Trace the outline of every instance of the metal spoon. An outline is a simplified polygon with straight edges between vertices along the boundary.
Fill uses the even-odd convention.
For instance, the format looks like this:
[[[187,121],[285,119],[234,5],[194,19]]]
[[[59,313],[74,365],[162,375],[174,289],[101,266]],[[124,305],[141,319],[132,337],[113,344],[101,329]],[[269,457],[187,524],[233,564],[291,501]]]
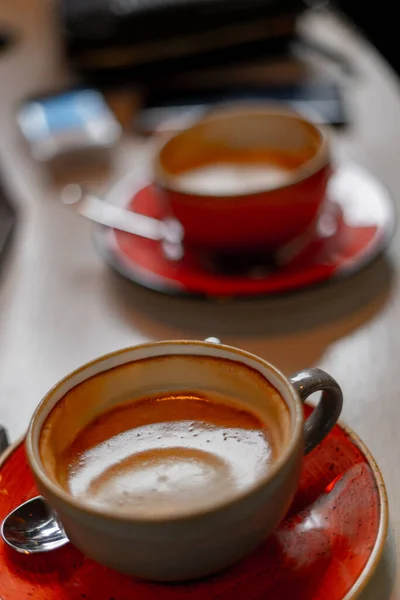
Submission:
[[[0,533],[6,544],[18,552],[25,554],[33,554],[42,553],[57,549],[63,546],[69,542],[66,534],[56,515],[43,497],[38,496],[20,505],[5,518],[1,526]]]
[[[181,224],[174,218],[157,219],[136,213],[104,201],[94,195],[87,193],[79,184],[69,184],[63,190],[61,196],[63,203],[72,207],[76,213],[92,221],[105,226],[153,240],[161,242],[165,253],[170,260],[179,260],[183,255],[182,241],[184,232]]]

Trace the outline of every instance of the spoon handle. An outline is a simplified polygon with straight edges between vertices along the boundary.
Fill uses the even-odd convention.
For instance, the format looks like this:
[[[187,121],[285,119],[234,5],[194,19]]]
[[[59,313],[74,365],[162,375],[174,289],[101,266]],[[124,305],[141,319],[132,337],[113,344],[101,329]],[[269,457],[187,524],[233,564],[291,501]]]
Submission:
[[[77,213],[97,223],[116,229],[130,233],[153,240],[160,241],[167,241],[173,243],[178,243],[182,242],[183,232],[179,223],[173,219],[160,220],[136,213],[103,201],[97,197],[84,191],[79,185],[72,184],[65,187],[62,196],[64,204],[70,205]]]

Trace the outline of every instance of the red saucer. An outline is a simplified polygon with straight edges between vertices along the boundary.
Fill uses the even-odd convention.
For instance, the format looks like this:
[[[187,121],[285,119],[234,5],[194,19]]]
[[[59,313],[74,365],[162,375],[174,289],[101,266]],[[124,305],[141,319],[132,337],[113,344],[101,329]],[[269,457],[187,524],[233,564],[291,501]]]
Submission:
[[[387,531],[387,502],[384,484],[379,470],[370,454],[354,433],[342,426],[336,426],[326,440],[305,459],[299,490],[289,514],[275,533],[261,547],[235,567],[220,574],[194,583],[161,585],[140,581],[112,571],[84,557],[70,545],[58,551],[44,555],[28,556],[17,554],[0,542],[0,599],[8,600],[243,600],[353,600],[369,581],[380,559]],[[27,464],[23,445],[19,444],[7,451],[0,465],[0,522],[15,506],[38,494]]]
[[[143,286],[163,293],[215,297],[238,297],[289,292],[328,280],[349,275],[361,269],[383,251],[389,242],[394,230],[395,216],[392,200],[384,186],[367,171],[355,165],[341,165],[333,176],[329,185],[329,200],[318,224],[317,232],[295,255],[281,263],[279,268],[258,260],[244,269],[229,273],[216,267],[212,260],[186,248],[182,259],[174,263],[165,256],[160,243],[122,232],[99,226],[96,232],[96,242],[101,253],[113,268],[132,281]],[[122,204],[140,213],[158,218],[164,217],[164,210],[155,189],[148,181],[139,181],[136,175],[125,182],[129,185],[119,185],[106,196],[108,201]],[[121,194],[121,187],[125,190],[125,202]]]

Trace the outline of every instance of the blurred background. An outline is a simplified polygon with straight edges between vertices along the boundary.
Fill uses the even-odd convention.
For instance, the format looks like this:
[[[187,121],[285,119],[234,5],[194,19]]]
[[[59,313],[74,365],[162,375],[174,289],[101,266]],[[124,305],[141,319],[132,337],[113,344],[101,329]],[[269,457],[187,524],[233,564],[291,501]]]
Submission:
[[[390,36],[390,6],[376,13],[356,2],[310,6],[299,1],[179,0],[146,2],[122,0],[59,1],[17,0],[0,7],[1,52],[0,59],[1,94],[0,99],[1,219],[2,265],[0,287],[0,386],[9,401],[0,404],[0,418],[15,434],[23,432],[31,410],[51,384],[71,369],[105,351],[149,339],[217,335],[261,354],[287,372],[313,364],[333,365],[334,375],[359,397],[369,385],[357,375],[348,379],[360,339],[375,327],[385,348],[393,336],[391,327],[380,332],[378,323],[391,318],[389,300],[396,282],[390,257],[398,251],[395,243],[385,257],[349,280],[272,299],[210,302],[157,295],[114,276],[93,245],[93,226],[62,205],[59,197],[66,184],[79,183],[103,197],[109,188],[127,174],[147,171],[154,145],[166,136],[185,127],[217,105],[271,100],[286,103],[316,122],[331,126],[335,160],[355,160],[377,174],[391,191],[400,184],[395,149],[400,129],[397,77],[367,39],[376,44],[395,69],[396,63]],[[22,362],[33,375],[28,394],[15,372]],[[363,364],[358,373],[369,371],[370,345],[363,342],[357,357]],[[345,408],[350,419],[364,409],[355,402]],[[23,402],[28,411],[22,417],[14,411],[13,401]]]

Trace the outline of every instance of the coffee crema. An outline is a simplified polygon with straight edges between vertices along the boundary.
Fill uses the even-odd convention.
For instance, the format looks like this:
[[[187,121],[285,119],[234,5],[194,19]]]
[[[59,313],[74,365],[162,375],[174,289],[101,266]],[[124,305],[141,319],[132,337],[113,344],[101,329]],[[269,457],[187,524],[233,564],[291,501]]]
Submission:
[[[180,187],[191,193],[199,194],[228,196],[255,192],[260,190],[269,190],[290,184],[293,178],[293,172],[310,159],[310,153],[292,153],[279,150],[245,149],[241,150],[216,146],[196,158],[189,156],[181,169],[171,170]]]
[[[180,184],[189,190],[198,194],[232,195],[255,192],[260,189],[271,189],[285,185],[289,183],[292,177],[292,171],[286,168],[270,164],[258,164],[248,165],[236,163],[218,163],[202,166],[185,172],[180,175]]]
[[[185,391],[147,397],[126,402],[103,413],[79,431],[74,441],[58,458],[56,476],[60,484],[75,497],[100,508],[132,508],[135,514],[159,517],[210,507],[216,502],[227,500],[250,487],[267,475],[272,462],[276,459],[276,451],[267,426],[260,418],[238,403],[219,394],[204,395]]]

